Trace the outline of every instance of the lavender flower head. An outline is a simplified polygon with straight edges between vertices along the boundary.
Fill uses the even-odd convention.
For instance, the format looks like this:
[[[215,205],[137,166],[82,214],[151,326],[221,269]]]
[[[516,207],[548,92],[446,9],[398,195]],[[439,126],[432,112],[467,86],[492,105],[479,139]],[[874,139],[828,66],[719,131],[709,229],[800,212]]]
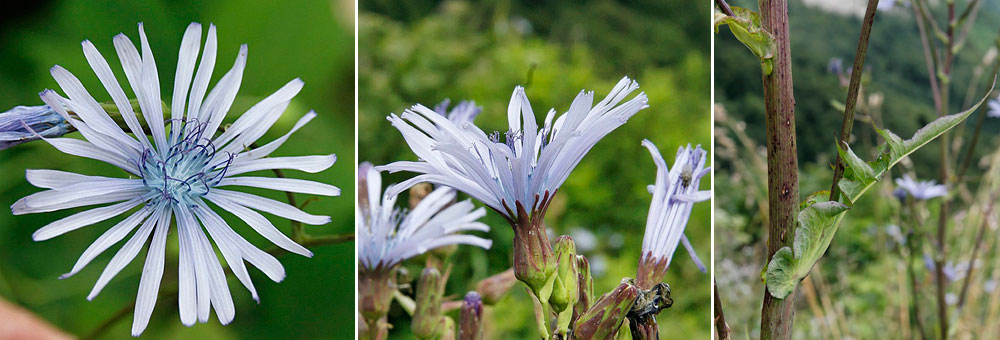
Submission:
[[[514,228],[513,265],[516,277],[538,293],[556,270],[555,258],[541,219],[557,190],[590,149],[602,138],[623,124],[638,111],[647,107],[647,98],[644,92],[619,105],[632,92],[638,88],[637,83],[626,77],[619,81],[606,98],[594,105],[594,93],[581,91],[566,113],[556,118],[556,111],[551,109],[540,127],[523,88],[518,85],[512,94],[507,113],[508,127],[501,142],[500,131],[488,135],[470,121],[457,123],[419,104],[406,111],[400,116],[393,114],[387,118],[401,133],[413,152],[419,157],[419,161],[401,161],[382,166],[378,170],[414,172],[418,175],[389,190],[392,196],[418,182],[428,182],[451,187],[475,198],[503,215]]]
[[[831,58],[828,62],[827,71],[833,74],[838,75],[842,75],[843,69],[843,60],[840,58]]]
[[[700,179],[711,171],[711,167],[705,167],[707,153],[699,146],[692,149],[690,145],[679,148],[672,168],[668,168],[666,162],[654,144],[648,140],[643,140],[642,145],[648,149],[657,167],[655,185],[648,186],[648,190],[653,197],[650,206],[644,235],[637,279],[637,285],[648,290],[661,281],[665,271],[669,266],[677,246],[683,244],[701,271],[706,270],[684,234],[694,203],[710,200],[712,191],[699,190]]]
[[[478,231],[487,232],[490,228],[477,220],[486,214],[484,208],[476,209],[470,200],[453,203],[456,193],[452,188],[440,187],[429,194],[409,212],[396,208],[395,204],[397,197],[388,190],[382,195],[380,172],[367,161],[359,165],[357,237],[359,260],[364,270],[372,271],[391,268],[405,260],[439,247],[455,244],[466,244],[488,249],[492,244],[491,240],[460,233],[464,231]]]
[[[488,249],[493,242],[476,236],[460,233],[464,231],[488,231],[489,227],[477,220],[486,214],[484,208],[475,209],[470,200],[454,203],[456,192],[447,186],[436,189],[425,197],[409,212],[395,207],[397,196],[390,192],[392,186],[382,194],[380,173],[369,162],[359,164],[358,198],[356,216],[358,258],[360,263],[358,293],[358,309],[372,331],[380,328],[379,320],[388,313],[395,289],[394,268],[403,261],[436,248],[456,244],[466,244]]]
[[[156,302],[165,263],[167,235],[176,231],[179,244],[178,275],[178,309],[183,325],[208,321],[212,308],[222,324],[228,324],[236,313],[224,270],[213,247],[212,240],[239,281],[248,289],[255,300],[259,299],[244,262],[252,264],[277,283],[286,275],[280,262],[236,233],[208,202],[235,215],[268,240],[290,252],[309,257],[312,253],[283,234],[257,210],[311,225],[328,224],[330,217],[309,214],[294,206],[274,200],[220,187],[251,187],[328,196],[339,196],[339,189],[326,184],[295,179],[246,176],[235,176],[260,170],[291,169],[314,173],[327,169],[336,161],[336,156],[266,157],[315,116],[312,111],[301,118],[287,134],[258,148],[247,150],[276,123],[304,83],[297,78],[246,111],[226,130],[215,137],[239,90],[247,55],[247,45],[242,45],[234,65],[210,90],[208,85],[215,65],[217,43],[215,26],[210,26],[196,74],[195,69],[203,27],[195,22],[188,26],[181,43],[169,119],[165,121],[156,66],[143,27],[139,24],[141,51],[122,33],[114,38],[114,45],[153,141],[145,133],[137,115],[109,65],[90,41],[82,42],[85,57],[111,97],[132,135],[122,130],[75,76],[61,66],[52,67],[51,74],[69,99],[49,89],[41,93],[41,99],[85,138],[42,138],[63,153],[110,163],[128,173],[128,177],[103,177],[52,170],[27,170],[27,181],[45,190],[20,199],[10,207],[15,215],[46,212],[112,203],[77,213],[40,227],[33,235],[34,241],[43,241],[123,214],[128,215],[88,246],[66,277],[76,274],[100,254],[133,233],[107,265],[87,298],[92,299],[149,243],[136,300],[132,332],[135,337],[144,331]],[[79,119],[67,114],[71,109]]]
[[[937,185],[935,181],[931,180],[927,181],[917,181],[905,173],[902,178],[897,178],[895,181],[898,187],[904,189],[911,196],[918,200],[929,200],[933,198],[946,196],[947,192],[947,187],[944,185]]]
[[[0,150],[6,149],[24,143],[37,140],[43,137],[49,138],[62,136],[68,132],[71,126],[60,114],[47,105],[39,106],[18,106],[0,114]]]
[[[946,279],[950,282],[954,282],[964,278],[968,270],[968,266],[964,264],[956,265],[953,262],[947,261],[942,268],[942,271]],[[936,263],[930,254],[924,253],[923,256],[925,266],[928,271],[932,272],[936,272]]]
[[[589,150],[603,137],[626,122],[634,114],[646,107],[646,95],[642,93],[622,105],[617,104],[638,87],[636,83],[624,77],[605,99],[593,106],[594,93],[581,91],[565,114],[554,120],[555,109],[549,110],[543,125],[539,127],[523,87],[518,86],[513,92],[508,109],[509,130],[505,132],[502,142],[499,133],[488,135],[470,121],[456,123],[421,105],[416,105],[399,116],[392,114],[387,119],[400,131],[413,152],[419,157],[419,161],[401,161],[378,167],[391,172],[408,171],[419,174],[393,189],[393,195],[419,182],[428,182],[452,187],[466,193],[511,219],[517,218],[515,203],[519,203],[528,209],[538,207],[540,202],[551,197]]]
[[[440,115],[446,117],[452,122],[457,125],[460,125],[466,122],[473,122],[476,116],[482,112],[482,107],[475,105],[475,101],[462,101],[449,111],[450,99],[446,99],[434,107],[434,111]]]
[[[988,103],[988,107],[987,116],[993,118],[1000,118],[1000,95],[998,95],[998,98],[989,100]]]

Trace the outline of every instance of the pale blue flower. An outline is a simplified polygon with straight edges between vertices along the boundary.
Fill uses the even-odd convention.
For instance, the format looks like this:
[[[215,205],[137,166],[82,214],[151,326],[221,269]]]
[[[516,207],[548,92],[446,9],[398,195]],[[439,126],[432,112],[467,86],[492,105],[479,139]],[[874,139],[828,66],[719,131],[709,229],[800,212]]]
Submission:
[[[902,178],[897,178],[895,181],[898,187],[904,189],[911,196],[918,200],[927,200],[938,197],[944,197],[947,193],[947,187],[944,185],[938,185],[934,180],[924,181],[917,181],[905,173]]]
[[[370,163],[364,162],[359,167],[357,217],[357,233],[358,255],[361,265],[367,270],[387,269],[408,259],[439,247],[457,244],[466,244],[488,249],[493,242],[476,236],[460,233],[466,231],[478,231],[487,232],[490,228],[477,220],[486,214],[484,208],[476,209],[470,200],[453,203],[456,195],[453,189],[446,187],[439,187],[425,197],[410,211],[401,210],[395,206],[397,196],[388,191],[382,193],[380,173]]]
[[[0,150],[6,149],[24,143],[36,140],[42,137],[58,137],[67,133],[71,126],[60,114],[47,105],[39,106],[18,106],[0,114]]]
[[[287,134],[260,147],[247,150],[272,127],[304,84],[297,78],[249,109],[219,135],[215,136],[232,105],[240,85],[247,56],[247,45],[241,46],[234,65],[209,91],[209,85],[216,59],[216,28],[210,25],[196,73],[202,27],[195,22],[188,27],[181,41],[169,118],[163,115],[157,70],[142,24],[138,24],[142,52],[122,33],[114,38],[114,45],[128,81],[139,102],[143,119],[152,136],[151,142],[108,63],[89,40],[82,43],[85,57],[119,110],[132,135],[121,129],[74,75],[58,65],[50,71],[68,99],[49,89],[41,93],[42,99],[80,132],[84,139],[43,138],[47,142],[64,153],[109,163],[130,174],[125,177],[91,176],[55,170],[27,170],[27,180],[37,187],[49,189],[20,199],[10,207],[15,215],[39,213],[111,203],[60,219],[37,230],[32,239],[42,241],[121,215],[127,215],[88,247],[65,278],[77,273],[96,257],[135,231],[108,264],[87,298],[92,299],[149,243],[136,301],[132,332],[137,337],[146,327],[155,304],[164,267],[166,242],[174,220],[179,244],[178,303],[180,318],[185,325],[208,321],[212,307],[221,323],[227,324],[234,318],[235,310],[223,267],[216,256],[212,240],[239,281],[259,300],[244,261],[255,266],[276,283],[286,276],[281,263],[237,234],[208,202],[235,215],[264,237],[287,251],[309,257],[312,253],[283,234],[256,210],[311,225],[328,224],[330,217],[312,215],[286,203],[221,187],[252,187],[328,196],[340,195],[339,188],[317,182],[294,179],[235,175],[270,169],[294,169],[312,173],[325,170],[335,162],[336,156],[266,157],[316,115],[311,112],[303,116]],[[75,112],[79,119],[68,116],[66,109]]]
[[[512,220],[517,218],[517,205],[528,211],[543,207],[591,148],[602,138],[623,124],[636,113],[647,106],[647,96],[643,93],[618,106],[625,97],[638,88],[638,84],[626,77],[619,82],[605,99],[593,106],[594,93],[581,91],[565,113],[555,120],[555,109],[549,111],[541,128],[537,123],[534,113],[522,87],[515,87],[507,111],[509,129],[501,140],[499,131],[489,135],[471,122],[456,123],[419,104],[406,111],[400,116],[392,114],[388,118],[401,133],[413,152],[419,157],[419,161],[401,161],[378,167],[379,170],[416,172],[417,176],[389,190],[393,195],[418,182],[428,182],[451,187],[468,194]]]
[[[840,58],[831,58],[828,63],[827,70],[829,72],[833,74],[840,75],[842,74],[843,70],[843,60]]]
[[[700,179],[711,171],[711,167],[705,167],[707,153],[699,146],[693,148],[689,145],[679,148],[672,168],[668,168],[666,162],[654,144],[648,140],[643,140],[642,145],[648,149],[657,167],[656,184],[646,187],[652,196],[642,246],[642,255],[650,263],[654,263],[663,270],[668,268],[678,244],[683,244],[700,270],[704,272],[705,268],[684,234],[694,203],[710,200],[712,191],[699,189]]]
[[[990,99],[988,102],[988,107],[987,116],[994,118],[1000,118],[1000,97],[999,95],[997,99]]]
[[[956,265],[953,262],[949,261],[942,266],[942,273],[949,282],[953,282],[964,278],[968,270],[968,266],[964,264]],[[930,255],[924,252],[923,256],[926,269],[931,272],[936,272],[936,263]]]
[[[450,104],[450,99],[446,99],[434,107],[434,111],[441,115],[446,117],[455,124],[460,125],[465,122],[473,122],[476,116],[481,113],[482,107],[475,105],[475,101],[462,101],[449,111],[448,108]]]

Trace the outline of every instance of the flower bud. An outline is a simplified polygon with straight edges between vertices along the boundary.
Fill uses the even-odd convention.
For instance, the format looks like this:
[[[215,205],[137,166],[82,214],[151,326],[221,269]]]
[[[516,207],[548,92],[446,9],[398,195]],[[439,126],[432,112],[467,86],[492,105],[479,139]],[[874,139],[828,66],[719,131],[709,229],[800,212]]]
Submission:
[[[540,212],[530,216],[519,201],[517,205],[517,221],[514,227],[513,254],[513,265],[515,276],[518,280],[524,282],[532,289],[533,293],[537,295],[556,271],[556,260],[545,229],[542,223],[542,218]]]
[[[385,316],[388,312],[396,286],[392,276],[393,269],[389,268],[378,267],[372,270],[362,268],[359,272],[358,299],[359,311],[369,325],[376,325],[379,319]]]
[[[39,139],[39,136],[48,138],[61,136],[69,132],[71,125],[59,114],[48,105],[39,106],[17,106],[0,114],[0,150],[6,149],[24,143]]]
[[[433,186],[429,183],[418,183],[409,188],[409,199],[408,201],[410,210],[415,209],[418,204],[428,195],[434,190]]]
[[[579,317],[574,328],[574,335],[576,339],[585,340],[597,340],[614,339],[627,315],[638,298],[640,291],[635,285],[626,280],[612,291],[601,296],[588,311]]]
[[[575,320],[589,309],[593,300],[593,280],[591,276],[589,261],[583,255],[577,255],[577,265],[578,277],[577,277],[579,289],[578,296],[578,302],[574,305],[573,320]]]
[[[439,319],[441,324],[441,328],[443,332],[439,339],[444,340],[456,340],[455,323],[453,319],[447,316],[443,316]]]
[[[483,337],[483,326],[482,322],[483,310],[483,303],[479,293],[472,291],[465,295],[464,302],[461,311],[460,327],[458,337],[461,340],[481,340]]]
[[[660,339],[656,319],[651,317],[652,318],[646,318],[642,320],[631,320],[628,332],[630,332],[630,338],[636,340],[656,340]],[[622,329],[622,333],[626,333],[626,329]]]
[[[442,286],[440,272],[434,268],[425,268],[420,277],[416,290],[416,305],[412,321],[412,332],[417,338],[424,339],[435,339],[440,338],[444,330],[440,319],[442,319],[441,312]]]
[[[563,235],[556,239],[554,248],[558,265],[557,267],[553,290],[549,301],[552,305],[557,313],[561,312],[575,305],[579,298],[579,282],[575,249],[575,244],[573,240],[570,236]]]
[[[514,275],[513,269],[508,269],[508,270],[481,280],[477,285],[475,290],[480,294],[484,304],[491,305],[495,304],[498,301],[512,288],[517,281]]]

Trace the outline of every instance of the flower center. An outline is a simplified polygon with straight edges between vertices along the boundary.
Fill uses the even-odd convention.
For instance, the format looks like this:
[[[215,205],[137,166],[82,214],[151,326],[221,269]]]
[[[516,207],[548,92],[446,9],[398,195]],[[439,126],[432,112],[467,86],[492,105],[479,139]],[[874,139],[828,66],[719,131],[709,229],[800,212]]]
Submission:
[[[223,160],[212,162],[216,157],[217,150],[210,139],[203,137],[207,123],[200,123],[196,120],[191,120],[183,123],[181,132],[177,139],[167,151],[165,155],[158,155],[152,150],[148,149],[144,150],[142,158],[138,163],[141,177],[150,195],[150,203],[168,202],[190,204],[192,199],[206,195],[212,186],[217,185],[225,175],[226,171],[232,162],[235,155],[230,153]]]

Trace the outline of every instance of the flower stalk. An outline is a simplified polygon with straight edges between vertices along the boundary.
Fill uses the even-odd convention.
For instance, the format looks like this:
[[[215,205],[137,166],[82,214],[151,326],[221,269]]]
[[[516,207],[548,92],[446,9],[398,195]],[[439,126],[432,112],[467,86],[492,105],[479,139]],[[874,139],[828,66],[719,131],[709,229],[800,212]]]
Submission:
[[[765,114],[768,179],[769,220],[767,246],[767,258],[771,258],[779,249],[791,245],[798,212],[798,180],[795,117],[791,55],[787,0],[761,0],[759,9],[763,27],[775,37],[776,51],[773,59],[773,72],[763,74],[763,84],[765,99]],[[782,300],[765,291],[761,319],[761,340],[786,340],[791,338],[792,326],[794,318],[794,291]]]

